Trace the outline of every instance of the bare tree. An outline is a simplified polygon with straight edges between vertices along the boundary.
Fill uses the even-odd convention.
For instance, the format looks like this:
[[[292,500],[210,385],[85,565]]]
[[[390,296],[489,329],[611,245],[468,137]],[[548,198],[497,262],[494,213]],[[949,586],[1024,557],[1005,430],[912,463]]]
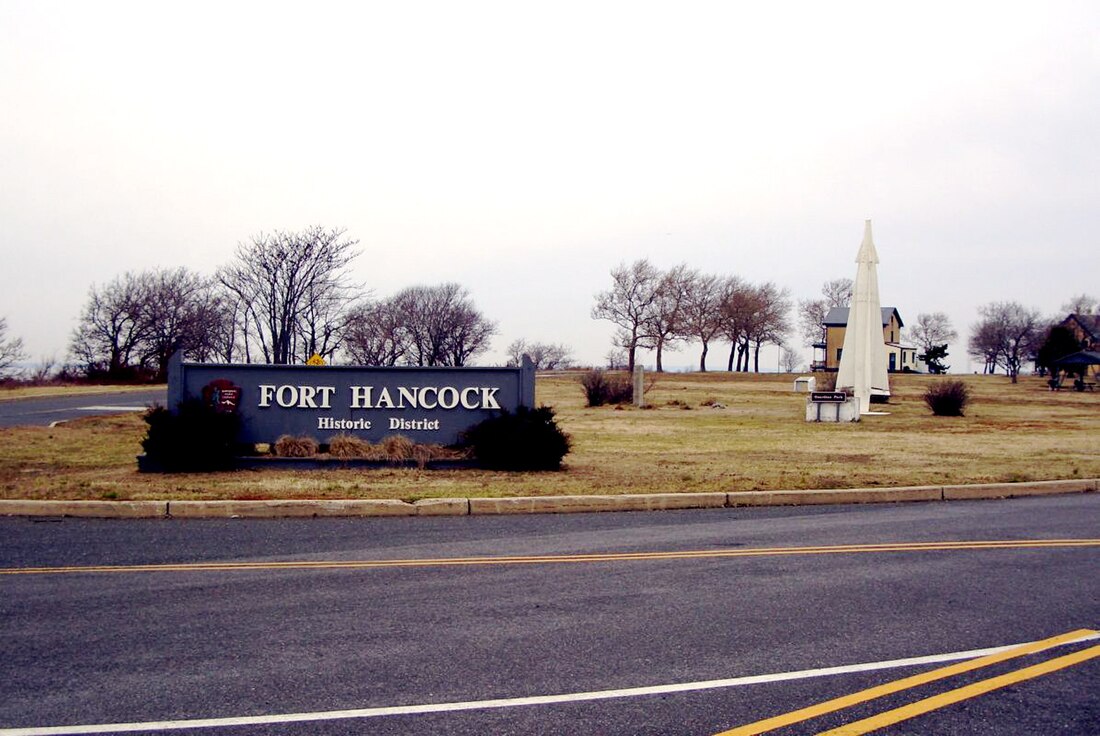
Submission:
[[[979,308],[981,320],[973,326],[969,346],[970,354],[985,361],[987,372],[998,367],[1004,368],[1014,384],[1017,378],[1024,361],[1037,350],[1044,334],[1042,317],[1038,310],[1028,309],[1015,302],[994,302]]]
[[[182,350],[188,358],[201,359],[213,353],[213,345],[222,319],[221,302],[214,293],[214,285],[210,280],[184,268],[177,268],[145,272],[139,275],[143,297],[138,309],[140,341],[138,345],[139,363],[145,368],[154,372],[154,379],[162,381],[166,379],[168,362],[176,350]]]
[[[462,289],[464,296],[450,314],[452,328],[451,333],[446,342],[446,352],[443,365],[459,367],[466,365],[475,356],[489,349],[491,339],[497,332],[496,324],[486,318],[475,308]]]
[[[947,372],[951,368],[942,361],[947,357],[949,343],[959,336],[944,312],[919,313],[915,322],[908,329],[909,336],[921,349],[917,356],[926,366],[929,373],[939,375]]]
[[[925,353],[933,347],[949,343],[958,337],[947,315],[943,312],[919,313],[915,322],[909,329],[909,337],[918,344]]]
[[[596,302],[591,313],[593,319],[608,320],[619,328],[616,338],[616,345],[625,349],[627,353],[627,367],[630,372],[634,369],[637,349],[652,347],[646,327],[652,315],[660,281],[660,272],[645,259],[640,259],[629,266],[622,264],[611,271],[613,282],[612,289],[596,294]]]
[[[829,308],[825,300],[820,299],[798,300],[798,315],[799,331],[805,346],[810,347],[825,341],[825,334],[826,328],[824,324]]]
[[[351,310],[348,316],[344,347],[353,362],[364,365],[391,367],[404,363],[408,357],[410,349],[410,335],[393,300],[389,299],[361,304]]]
[[[822,294],[828,307],[848,307],[850,304],[854,283],[852,279],[846,278],[837,278],[825,282],[822,287]]]
[[[774,283],[768,282],[753,289],[750,299],[753,309],[745,329],[746,340],[752,343],[754,372],[760,372],[759,361],[760,350],[764,344],[782,345],[785,341],[789,328],[788,314],[791,307],[788,289],[779,289]]]
[[[89,375],[101,374],[116,381],[143,378],[165,380],[168,361],[177,350],[182,350],[189,359],[204,360],[217,355],[216,343],[225,323],[224,305],[212,281],[184,268],[125,273],[101,287],[92,286],[78,326],[72,337],[70,351]]]
[[[694,286],[696,274],[683,263],[665,272],[660,274],[651,309],[644,325],[644,329],[656,352],[656,372],[663,372],[663,353],[666,348],[671,349],[675,343],[688,336],[685,323],[685,305]]]
[[[706,363],[710,342],[720,335],[722,330],[722,316],[721,311],[724,289],[724,280],[719,276],[695,274],[684,304],[683,330],[685,335],[697,340],[701,343],[700,372],[707,372]]]
[[[89,375],[103,374],[112,379],[132,378],[135,370],[141,366],[138,359],[139,348],[145,336],[144,310],[147,297],[148,280],[140,274],[128,272],[101,287],[92,286],[78,325],[71,338],[70,352]]]
[[[0,318],[0,379],[6,379],[14,377],[17,373],[15,367],[21,362],[26,360],[27,356],[24,350],[22,338],[7,338],[7,318]]]
[[[1081,294],[1073,296],[1066,304],[1062,304],[1061,311],[1068,314],[1089,315],[1095,314],[1099,300],[1091,295]]]
[[[210,280],[210,286],[206,291],[208,302],[203,310],[203,337],[191,346],[188,352],[192,360],[205,363],[218,362],[230,363],[238,362],[242,356],[245,362],[250,362],[247,354],[241,355],[246,346],[244,335],[247,330],[243,322],[245,310],[237,297],[223,288],[216,280]]]
[[[343,317],[356,287],[348,282],[347,265],[360,253],[355,248],[359,241],[344,238],[345,230],[314,226],[299,232],[278,232],[254,236],[249,244],[239,244],[233,261],[219,270],[217,278],[227,291],[234,295],[241,308],[241,324],[245,331],[246,352],[250,355],[249,342],[255,339],[266,362],[286,365],[297,355],[317,353],[330,356],[338,345],[337,335],[343,323]]]
[[[355,304],[358,298],[346,284],[327,281],[310,288],[306,296],[300,318],[297,322],[296,337],[296,356],[302,363],[314,355],[331,356],[341,347],[347,323],[348,312]]]
[[[721,310],[723,325],[723,334],[731,345],[728,367],[729,371],[750,371],[750,360],[753,370],[759,373],[759,356],[762,346],[766,344],[783,345],[790,329],[788,315],[791,307],[789,292],[770,282],[755,286],[735,278],[728,280]]]
[[[999,340],[997,326],[991,322],[983,321],[972,326],[968,344],[968,354],[983,362],[983,374],[995,373],[998,364]]]
[[[821,298],[809,300],[800,300],[798,304],[798,315],[799,327],[804,343],[808,347],[825,341],[825,329],[824,321],[829,310],[834,307],[849,307],[853,285],[853,280],[846,278],[839,278],[824,282],[822,287]]]
[[[783,372],[789,373],[793,373],[797,372],[802,364],[802,358],[796,351],[792,350],[786,346],[781,346],[780,367]]]
[[[736,276],[730,276],[723,283],[720,311],[722,336],[729,342],[731,346],[727,370],[731,372],[735,371],[735,357],[736,359],[736,371],[747,370],[748,352],[748,328],[755,309],[753,301],[753,287]]]
[[[535,342],[529,343],[525,340],[519,339],[511,343],[506,350],[508,357],[508,366],[515,367],[522,365],[522,359],[525,354],[529,357],[537,370],[555,370],[569,367],[573,361],[571,351],[566,345]]]
[[[48,383],[53,380],[59,373],[58,361],[55,355],[42,357],[26,376],[26,380],[33,385],[43,385]]]
[[[423,366],[463,366],[473,357],[488,349],[492,337],[496,332],[496,325],[484,317],[474,306],[467,290],[455,282],[438,285],[408,287],[392,297],[390,307],[407,340],[407,349],[403,358],[404,363]]]

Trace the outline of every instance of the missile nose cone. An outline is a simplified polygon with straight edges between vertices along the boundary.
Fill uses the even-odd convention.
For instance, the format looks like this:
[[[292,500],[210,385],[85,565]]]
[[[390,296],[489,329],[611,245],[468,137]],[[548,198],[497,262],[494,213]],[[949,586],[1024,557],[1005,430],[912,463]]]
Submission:
[[[867,219],[865,222],[864,234],[860,249],[857,255],[856,263],[878,263],[877,252],[872,237],[871,220]]]

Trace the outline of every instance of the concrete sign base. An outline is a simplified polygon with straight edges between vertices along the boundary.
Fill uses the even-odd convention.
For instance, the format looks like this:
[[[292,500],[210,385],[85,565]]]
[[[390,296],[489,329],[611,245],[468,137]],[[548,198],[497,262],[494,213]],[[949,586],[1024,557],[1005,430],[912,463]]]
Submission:
[[[813,399],[811,395],[806,404],[806,422],[860,422],[860,406],[858,398],[853,396],[847,396],[841,401],[828,400],[824,401]]]

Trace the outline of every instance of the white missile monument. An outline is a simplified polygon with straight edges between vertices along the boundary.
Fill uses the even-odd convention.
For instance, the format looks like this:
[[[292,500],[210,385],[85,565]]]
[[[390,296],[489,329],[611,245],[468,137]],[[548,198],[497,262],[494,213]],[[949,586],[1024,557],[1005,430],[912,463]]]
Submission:
[[[836,389],[849,391],[859,400],[860,414],[870,414],[871,396],[890,396],[887,366],[888,362],[884,339],[877,273],[878,256],[872,239],[871,221],[866,219],[863,238],[856,260],[857,269],[837,376]]]

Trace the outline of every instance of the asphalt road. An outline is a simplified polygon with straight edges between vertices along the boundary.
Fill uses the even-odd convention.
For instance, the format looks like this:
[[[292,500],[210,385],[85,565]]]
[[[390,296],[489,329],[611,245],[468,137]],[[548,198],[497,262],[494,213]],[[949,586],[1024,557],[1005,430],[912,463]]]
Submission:
[[[163,405],[166,401],[166,393],[163,388],[146,391],[118,392],[12,399],[0,401],[0,427],[25,426],[47,426],[55,422],[66,421],[86,416],[123,411],[140,411],[155,403]]]
[[[0,520],[0,734],[58,725],[140,723],[139,733],[248,734],[711,734],[952,664],[948,661],[898,666],[893,660],[996,648],[1100,626],[1100,546],[1017,546],[1028,540],[1079,540],[1100,538],[1100,494],[990,502],[509,517],[279,520]],[[1061,667],[1062,661],[1099,643],[1073,643],[903,691],[768,733],[815,733],[997,676],[1018,678],[1022,668],[1046,665],[1051,671],[874,732],[884,734],[1100,734],[1100,657]],[[997,548],[962,544],[876,549],[865,545],[999,541]],[[788,673],[878,662],[871,671],[814,672],[795,680]],[[154,567],[99,572],[79,569],[98,565]],[[515,700],[547,695],[564,696],[550,703]],[[777,675],[764,683],[737,681],[753,675]],[[463,703],[462,710],[438,712],[440,703]],[[847,550],[810,548],[859,544]]]

